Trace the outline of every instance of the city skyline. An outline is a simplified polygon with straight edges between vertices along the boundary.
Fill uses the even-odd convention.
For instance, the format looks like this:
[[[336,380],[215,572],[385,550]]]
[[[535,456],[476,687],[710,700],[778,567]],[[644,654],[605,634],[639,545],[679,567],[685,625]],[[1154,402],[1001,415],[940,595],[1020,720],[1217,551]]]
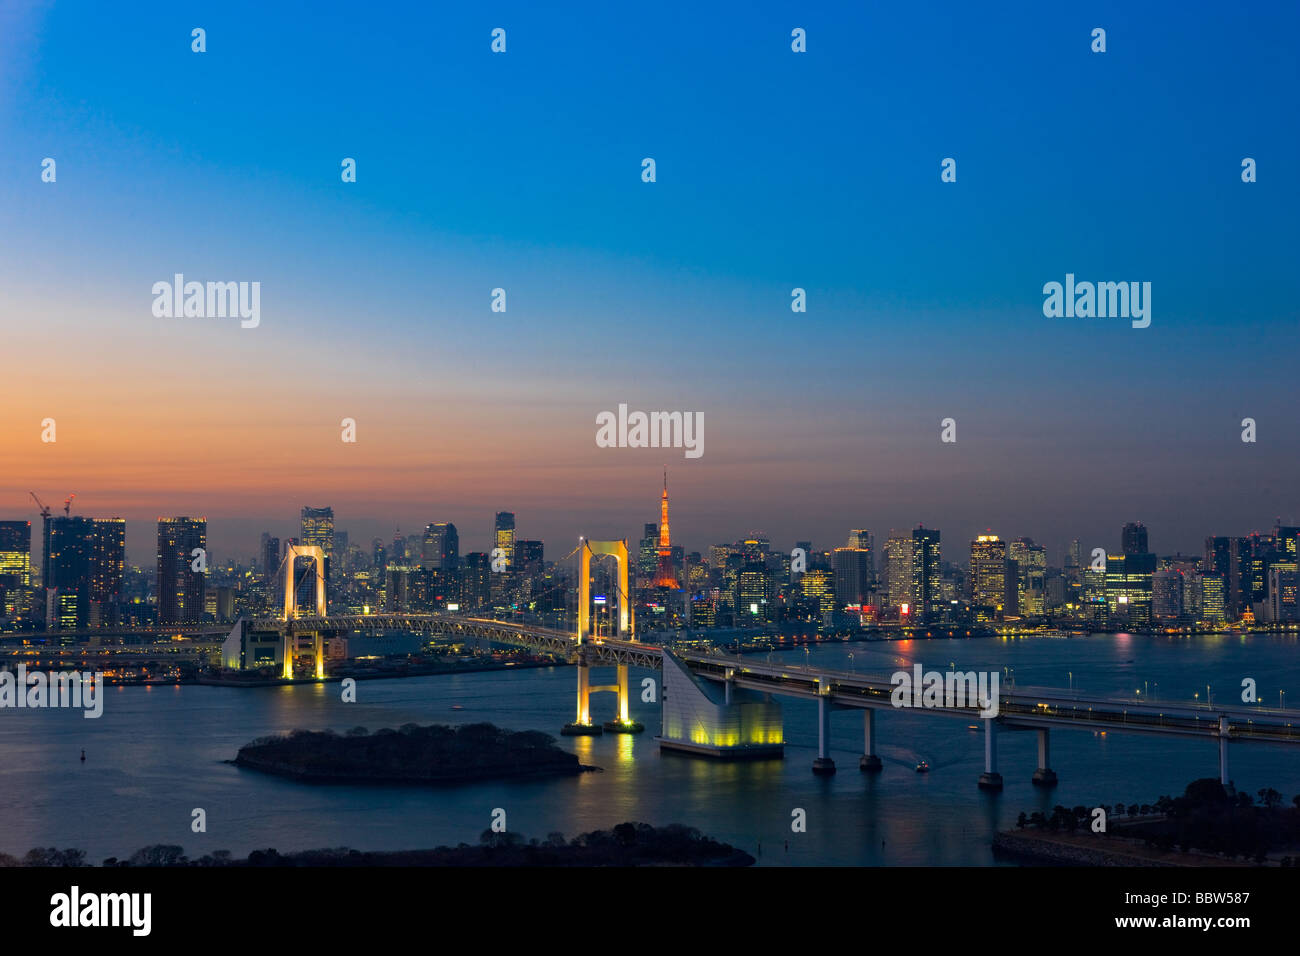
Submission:
[[[631,547],[639,539],[632,526],[622,532],[547,535],[536,530],[540,526],[554,526],[554,522],[519,511],[492,510],[483,522],[466,521],[456,511],[392,526],[341,516],[332,505],[317,509],[305,504],[298,506],[299,519],[278,518],[260,526],[255,518],[238,518],[216,525],[217,535],[212,536],[213,522],[207,515],[200,519],[207,526],[210,559],[224,563],[263,562],[260,539],[269,534],[273,540],[283,541],[300,536],[307,511],[331,511],[331,530],[348,536],[349,543],[368,550],[372,541],[387,543],[399,534],[404,539],[423,538],[430,526],[449,524],[458,534],[459,554],[488,553],[500,544],[496,522],[503,514],[514,520],[524,514],[528,540],[550,541],[555,546],[584,537],[626,539]],[[1144,551],[1152,525],[1138,518],[1126,517],[1112,528],[1092,538],[1075,535],[1057,542],[1025,531],[1015,522],[1003,527],[972,525],[969,535],[951,530],[938,544],[943,562],[961,566],[967,564],[968,546],[987,534],[1006,542],[1025,538],[1046,549],[1051,567],[1064,567],[1071,542],[1077,542],[1085,556],[1098,547],[1110,554],[1127,553],[1126,537],[1133,525],[1141,530]],[[947,528],[932,522],[917,522],[911,525],[873,525],[869,522],[845,520],[822,536],[797,531],[787,536],[775,535],[756,523],[709,540],[695,541],[687,529],[688,545],[680,545],[680,530],[672,532],[682,551],[706,554],[711,546],[735,543],[757,535],[771,542],[774,548],[788,550],[811,542],[818,553],[851,546],[859,528],[874,535],[876,563],[884,563],[884,544],[891,535],[911,535],[920,528],[943,533]],[[1166,538],[1158,528],[1150,552],[1165,555],[1202,555],[1208,538],[1270,535],[1276,527],[1300,527],[1300,523],[1279,515],[1249,528],[1211,528],[1198,535],[1195,531],[1181,547],[1166,546]],[[83,514],[76,517],[126,522],[126,562],[138,566],[151,565],[156,554],[153,533],[131,535],[130,528],[181,518],[181,513],[137,519],[117,513]],[[40,513],[32,507],[29,513],[10,514],[0,511],[0,522],[26,521],[31,523],[33,562],[40,543]],[[232,528],[259,527],[249,538]],[[659,523],[637,520],[634,527],[645,528]],[[655,518],[662,517],[661,500],[655,500]],[[673,515],[683,507],[673,498]],[[358,527],[376,527],[378,532],[358,531]],[[679,519],[673,518],[674,529],[680,529]],[[83,504],[87,496],[76,495]]]

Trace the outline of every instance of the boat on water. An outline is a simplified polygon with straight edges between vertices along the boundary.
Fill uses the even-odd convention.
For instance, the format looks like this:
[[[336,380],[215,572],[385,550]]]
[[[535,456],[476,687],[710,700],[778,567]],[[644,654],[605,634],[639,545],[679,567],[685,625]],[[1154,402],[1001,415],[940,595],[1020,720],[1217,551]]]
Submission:
[[[463,705],[457,704],[451,705],[451,710],[456,711],[460,711],[464,709]]]
[[[921,773],[925,773],[929,771],[929,764],[923,760],[916,765],[916,772]]]

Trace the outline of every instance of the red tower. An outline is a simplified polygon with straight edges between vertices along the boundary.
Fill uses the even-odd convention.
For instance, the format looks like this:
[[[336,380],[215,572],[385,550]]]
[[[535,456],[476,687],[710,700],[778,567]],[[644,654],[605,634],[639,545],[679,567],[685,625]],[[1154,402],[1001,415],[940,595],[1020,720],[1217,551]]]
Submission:
[[[658,557],[658,568],[654,586],[675,589],[680,587],[672,568],[669,520],[669,508],[666,472],[665,468],[664,477],[664,484],[661,499],[661,516],[659,532]]]

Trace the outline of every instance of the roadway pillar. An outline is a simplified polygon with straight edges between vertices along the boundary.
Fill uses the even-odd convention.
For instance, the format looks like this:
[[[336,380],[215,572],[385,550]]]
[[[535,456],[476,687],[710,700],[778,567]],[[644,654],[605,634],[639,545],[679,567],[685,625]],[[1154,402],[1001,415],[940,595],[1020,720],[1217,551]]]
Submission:
[[[575,723],[585,725],[590,723],[589,714],[589,668],[585,659],[579,661],[577,665],[577,714]]]
[[[1057,782],[1057,775],[1050,767],[1050,728],[1039,728],[1038,733],[1038,766],[1033,775],[1032,779],[1033,785],[1048,787],[1055,786]]]
[[[627,723],[629,719],[628,678],[628,669],[626,664],[617,664],[618,703],[618,720],[623,723]]]
[[[864,752],[860,760],[860,770],[866,772],[876,772],[882,770],[882,762],[875,750],[874,709],[867,708],[863,710],[864,728]]]
[[[829,755],[830,743],[830,715],[831,707],[828,698],[819,692],[818,701],[818,756],[813,763],[813,773],[821,775],[830,775],[836,772],[834,761]]]
[[[282,679],[290,680],[294,679],[293,663],[296,650],[296,638],[286,626],[283,636],[282,646],[283,654]]]
[[[561,730],[562,735],[570,736],[593,735],[600,735],[603,731],[602,727],[591,723],[589,715],[589,669],[587,660],[580,655],[577,664],[577,712],[576,719],[573,723],[567,724]]]
[[[1227,716],[1219,716],[1219,748],[1220,782],[1226,787],[1229,783],[1228,755],[1229,723]]]
[[[324,657],[323,638],[321,632],[316,632],[313,637],[313,657],[315,678],[319,680],[324,678]]]
[[[997,769],[997,747],[996,740],[997,730],[994,718],[985,718],[985,771],[980,775],[978,783],[981,789],[1001,791],[1003,787],[1003,780]]]

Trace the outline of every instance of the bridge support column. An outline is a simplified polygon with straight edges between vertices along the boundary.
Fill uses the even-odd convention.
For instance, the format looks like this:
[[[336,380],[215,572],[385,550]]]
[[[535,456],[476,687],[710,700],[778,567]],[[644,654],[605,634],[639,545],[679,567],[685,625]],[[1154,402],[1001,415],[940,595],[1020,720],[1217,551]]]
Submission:
[[[283,661],[282,666],[282,679],[294,680],[294,659],[296,654],[297,642],[294,634],[286,627],[282,640]]]
[[[580,657],[577,663],[577,712],[575,721],[564,726],[561,731],[562,735],[574,736],[587,735],[599,735],[603,732],[601,727],[591,723],[590,718],[589,666],[585,657]]]
[[[313,635],[313,654],[315,678],[319,680],[324,678],[324,656],[323,637],[319,632]]]
[[[618,715],[615,720],[606,722],[603,726],[604,730],[615,733],[641,733],[644,729],[644,725],[629,718],[629,693],[628,666],[624,664],[617,664],[617,682],[614,688],[617,694],[617,701]]]
[[[1229,730],[1229,722],[1227,716],[1219,716],[1219,755],[1220,783],[1226,787],[1229,783],[1228,752]]]
[[[829,755],[830,743],[830,716],[831,706],[827,696],[818,696],[818,756],[813,763],[813,773],[821,775],[830,775],[836,772],[835,764]]]
[[[1038,766],[1033,775],[1032,782],[1035,786],[1051,787],[1057,784],[1057,775],[1050,767],[1050,729],[1041,727],[1038,731]]]
[[[997,770],[997,750],[996,740],[997,730],[994,718],[985,718],[985,771],[980,775],[978,783],[981,789],[999,791],[1003,789],[1003,778]]]
[[[866,772],[877,772],[882,770],[882,762],[875,750],[874,711],[868,708],[863,710],[864,728],[864,752],[860,760],[860,770]]]

